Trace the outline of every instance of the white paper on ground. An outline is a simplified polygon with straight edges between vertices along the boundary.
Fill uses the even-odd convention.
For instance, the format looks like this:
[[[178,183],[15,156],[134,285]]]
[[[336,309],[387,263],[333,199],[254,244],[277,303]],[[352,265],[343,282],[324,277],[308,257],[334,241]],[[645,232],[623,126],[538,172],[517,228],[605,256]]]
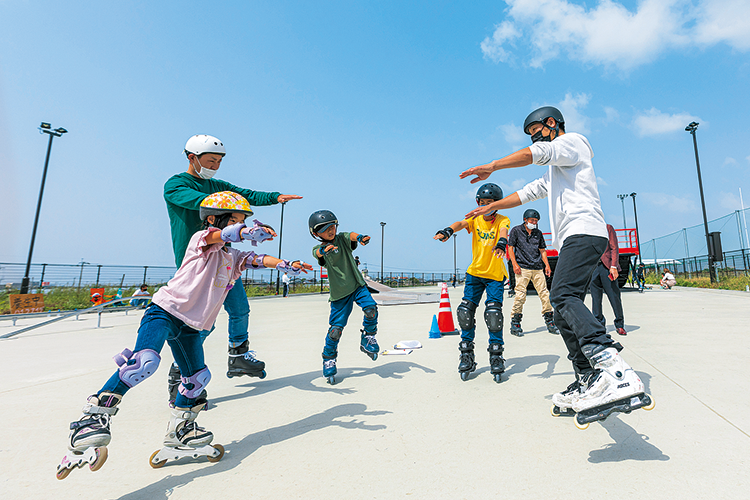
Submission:
[[[422,347],[422,345],[419,341],[415,340],[405,340],[397,343],[394,347],[396,349],[418,349]]]
[[[392,350],[386,350],[381,353],[381,355],[406,355],[411,353],[413,349],[394,349]]]

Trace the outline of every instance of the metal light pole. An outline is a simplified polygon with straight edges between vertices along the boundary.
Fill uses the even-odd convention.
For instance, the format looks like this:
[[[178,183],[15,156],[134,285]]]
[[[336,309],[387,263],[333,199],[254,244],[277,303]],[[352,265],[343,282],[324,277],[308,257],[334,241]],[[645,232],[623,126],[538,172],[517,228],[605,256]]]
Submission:
[[[282,249],[283,226],[284,216],[284,209],[286,202],[281,202],[281,215],[279,235],[279,247],[278,258],[281,259]],[[276,291],[276,295],[280,294],[279,293],[280,279],[280,272],[282,271],[277,271]]]
[[[636,243],[638,248],[638,252],[639,264],[642,263],[640,243],[639,232],[638,221],[637,216],[636,199],[637,193],[634,192],[629,195],[632,199],[634,208],[634,214],[636,229]]]
[[[626,218],[624,204],[624,199],[625,199],[630,195],[626,194],[619,194],[618,193],[617,198],[621,200],[622,207],[623,223],[623,229],[627,228]]]
[[[684,129],[691,134],[693,139],[697,170],[703,217],[705,234],[706,238],[708,258],[708,263],[711,283],[716,283],[716,275],[714,267],[714,262],[712,253],[705,204],[699,160],[696,135],[695,133],[700,123],[692,122]]]
[[[381,228],[381,279],[381,283],[384,283],[384,269],[383,265],[384,243],[384,228],[386,224],[385,222],[380,222]]]
[[[50,123],[42,122],[39,128],[40,133],[45,133],[49,135],[49,139],[45,162],[38,200],[36,212],[27,262],[24,275],[22,279],[20,294],[27,294],[29,289],[29,276],[32,257],[41,206],[46,178],[52,143],[54,137],[59,137],[68,132],[65,128],[51,129]]]
[[[454,286],[458,282],[457,273],[457,269],[456,248],[456,236],[457,236],[454,232],[453,236],[454,248],[454,282],[453,280]]]

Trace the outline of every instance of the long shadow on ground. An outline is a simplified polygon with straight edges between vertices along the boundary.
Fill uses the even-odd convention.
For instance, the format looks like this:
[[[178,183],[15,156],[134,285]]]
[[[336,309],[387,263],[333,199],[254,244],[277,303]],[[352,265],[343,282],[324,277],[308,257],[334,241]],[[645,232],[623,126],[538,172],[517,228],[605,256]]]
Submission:
[[[242,439],[225,445],[226,454],[220,462],[212,464],[206,462],[205,467],[184,474],[167,476],[152,484],[120,497],[122,499],[167,499],[175,489],[185,486],[197,478],[223,473],[236,467],[246,458],[263,446],[288,440],[310,432],[329,427],[339,427],[343,429],[355,429],[373,431],[385,429],[386,425],[368,425],[360,417],[380,416],[391,412],[385,411],[367,411],[367,405],[356,403],[335,406],[325,411],[285,425],[259,431],[249,435]],[[174,462],[177,470],[181,461]],[[162,470],[168,470],[169,461]],[[238,485],[238,490],[242,489],[242,485]]]

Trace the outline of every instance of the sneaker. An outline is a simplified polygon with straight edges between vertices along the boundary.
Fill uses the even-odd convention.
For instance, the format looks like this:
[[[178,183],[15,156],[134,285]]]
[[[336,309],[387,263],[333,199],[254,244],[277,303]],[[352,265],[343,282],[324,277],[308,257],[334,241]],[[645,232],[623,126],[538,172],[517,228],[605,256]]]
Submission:
[[[623,336],[627,335],[627,332],[623,329],[625,328],[617,328],[616,330],[618,334]]]

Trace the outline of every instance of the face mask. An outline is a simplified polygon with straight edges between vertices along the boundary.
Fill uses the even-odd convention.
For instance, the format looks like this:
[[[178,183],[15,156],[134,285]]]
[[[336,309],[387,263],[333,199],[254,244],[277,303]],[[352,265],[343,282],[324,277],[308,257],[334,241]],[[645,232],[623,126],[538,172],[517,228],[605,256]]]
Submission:
[[[215,175],[216,171],[217,170],[214,170],[202,167],[199,160],[196,157],[196,160],[200,168],[200,172],[197,172],[198,176],[203,179],[210,179]]]
[[[526,223],[526,226],[531,230],[535,229],[537,226],[537,224]]]

